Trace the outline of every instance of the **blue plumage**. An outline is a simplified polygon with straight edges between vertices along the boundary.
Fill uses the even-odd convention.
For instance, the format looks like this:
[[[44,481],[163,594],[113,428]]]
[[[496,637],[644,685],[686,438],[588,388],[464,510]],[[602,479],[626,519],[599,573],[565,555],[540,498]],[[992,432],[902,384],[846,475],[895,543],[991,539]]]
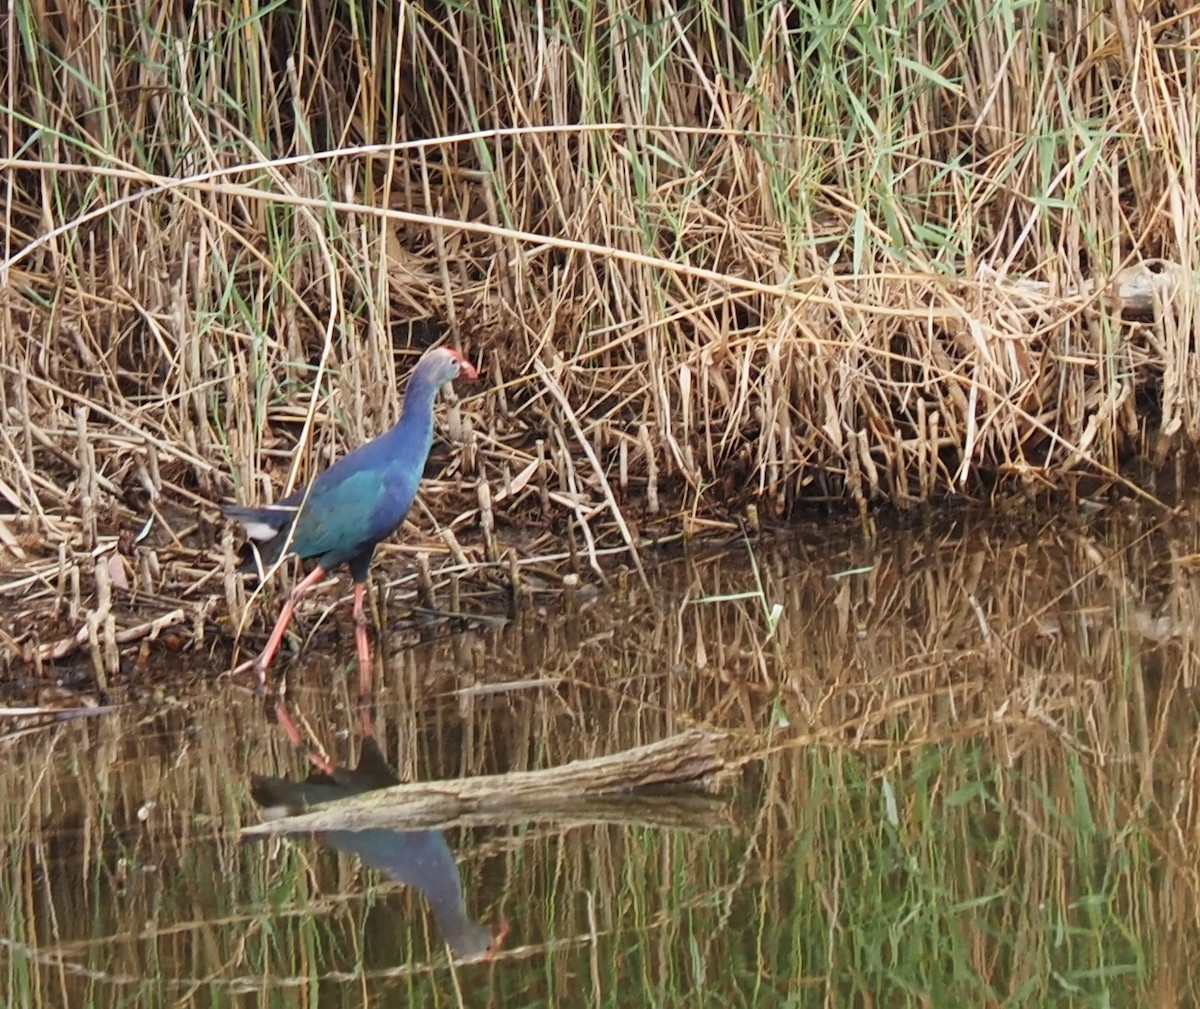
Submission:
[[[240,522],[258,550],[264,567],[272,565],[286,553],[317,561],[317,568],[295,588],[278,621],[265,649],[252,663],[262,682],[300,596],[335,568],[347,563],[355,584],[355,616],[361,676],[370,664],[362,603],[366,577],[375,546],[402,525],[413,503],[432,443],[434,402],[440,387],[458,377],[477,378],[476,370],[456,352],[447,348],[434,348],[422,355],[409,380],[399,421],[387,432],[344,456],[314,479],[310,488],[301,488],[270,507],[223,506],[225,515]]]
[[[489,956],[507,929],[496,935],[467,915],[459,869],[442,830],[402,831],[383,827],[358,830],[331,830],[314,834],[315,839],[335,849],[359,856],[363,863],[384,872],[391,879],[417,889],[424,896],[445,942],[459,960],[473,960]],[[313,806],[401,783],[371,735],[364,742],[359,762],[356,768],[331,767],[325,772],[313,772],[304,783],[282,778],[254,777],[251,788],[253,799],[266,809],[268,818],[301,813]]]

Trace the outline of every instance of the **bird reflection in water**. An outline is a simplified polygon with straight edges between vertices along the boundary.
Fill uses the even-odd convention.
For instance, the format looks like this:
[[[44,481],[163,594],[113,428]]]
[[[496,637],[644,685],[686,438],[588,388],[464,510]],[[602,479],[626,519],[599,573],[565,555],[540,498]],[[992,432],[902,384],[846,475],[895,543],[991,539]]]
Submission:
[[[490,959],[508,932],[508,923],[502,920],[494,933],[468,916],[457,863],[441,830],[404,831],[385,828],[323,831],[312,835],[318,843],[358,856],[364,864],[377,869],[394,881],[414,887],[423,895],[436,922],[437,929],[458,963]],[[306,740],[280,697],[276,704],[276,718],[295,747],[304,754],[313,769],[305,780],[253,776],[250,793],[268,820],[299,813],[314,805],[400,784],[400,778],[386,760],[373,733],[372,719],[364,706],[361,712],[365,735],[358,763],[354,768],[338,767]]]

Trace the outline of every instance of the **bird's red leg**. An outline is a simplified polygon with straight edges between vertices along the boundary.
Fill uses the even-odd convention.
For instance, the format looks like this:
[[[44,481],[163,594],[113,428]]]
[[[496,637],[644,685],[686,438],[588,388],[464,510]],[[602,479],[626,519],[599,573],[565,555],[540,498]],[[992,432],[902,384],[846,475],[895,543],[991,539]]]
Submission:
[[[313,743],[306,739],[286,708],[284,700],[281,696],[276,702],[275,712],[278,721],[295,749],[305,757],[311,765],[323,773],[332,776],[337,769],[335,764]]]
[[[510,930],[510,924],[507,919],[501,918],[493,934],[492,942],[489,947],[483,959],[490,961],[494,957],[496,952],[502,945]]]
[[[368,620],[364,607],[366,588],[366,582],[356,582],[354,588],[354,605],[353,614],[358,665],[358,706],[365,733],[369,736],[372,730],[370,712],[370,705],[373,686],[372,666],[368,630]]]
[[[235,675],[253,668],[258,678],[260,687],[265,685],[266,671],[282,643],[283,637],[293,617],[296,606],[306,593],[327,575],[319,564],[313,571],[294,587],[283,607],[265,647],[259,655],[238,667],[233,671]]]

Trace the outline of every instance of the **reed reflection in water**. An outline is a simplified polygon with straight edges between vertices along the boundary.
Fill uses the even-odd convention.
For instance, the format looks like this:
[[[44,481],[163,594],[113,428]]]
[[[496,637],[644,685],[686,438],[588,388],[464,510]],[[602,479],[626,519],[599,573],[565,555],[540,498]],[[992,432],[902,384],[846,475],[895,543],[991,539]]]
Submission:
[[[452,1005],[516,1000],[565,1005],[810,1005],[870,999],[896,1005],[1113,1002],[1152,1005],[1193,1000],[1197,989],[1190,953],[1197,938],[1196,700],[1197,526],[1190,512],[1167,524],[1119,509],[1083,525],[1060,518],[1020,532],[967,523],[893,534],[776,539],[663,563],[648,594],[633,579],[575,614],[526,613],[508,625],[420,639],[399,631],[381,644],[375,739],[402,779],[422,780],[545,767],[648,742],[696,724],[722,728],[751,760],[728,786],[729,813],[706,824],[547,822],[445,832],[475,921],[510,921],[511,931],[491,961],[455,965],[422,898],[346,852],[285,841],[241,843],[237,830],[257,818],[250,775],[304,778],[310,769],[259,701],[219,689],[7,740],[2,814],[6,856],[0,875],[4,985],[9,1005],[360,1004],[365,998]],[[354,706],[352,638],[343,654],[304,657],[290,669],[293,701],[346,767],[364,745]]]

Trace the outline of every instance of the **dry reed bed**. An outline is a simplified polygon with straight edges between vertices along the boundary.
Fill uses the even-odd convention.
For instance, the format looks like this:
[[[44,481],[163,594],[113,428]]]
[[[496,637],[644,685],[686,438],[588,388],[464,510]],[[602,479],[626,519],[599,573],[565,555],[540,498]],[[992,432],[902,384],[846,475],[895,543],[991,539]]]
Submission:
[[[549,962],[543,983],[570,992],[593,942],[643,950],[653,978],[672,974],[672,950],[698,948],[709,966],[734,962],[741,929],[721,923],[755,921],[790,947],[828,928],[829,955],[850,954],[871,894],[856,898],[889,781],[912,857],[939,861],[938,885],[975,911],[951,920],[975,959],[971,966],[1001,992],[1018,990],[1056,946],[1045,911],[1073,904],[1096,864],[1115,873],[1109,911],[1136,935],[1160,985],[1194,985],[1186,950],[1199,925],[1194,857],[1197,712],[1191,690],[1200,667],[1187,616],[1200,606],[1195,527],[1134,529],[1118,514],[1102,539],[1059,525],[1042,537],[994,537],[975,527],[959,538],[932,533],[872,556],[858,544],[758,555],[758,575],[724,555],[675,566],[656,583],[652,607],[635,581],[623,600],[600,600],[573,615],[403,648],[387,659],[377,731],[408,777],[433,778],[551,765],[651,741],[690,723],[720,726],[774,753],[747,777],[731,859],[726,832],[634,835],[614,829],[543,824],[487,837],[455,833],[472,914],[515,921],[513,959]],[[226,692],[149,718],[134,713],[9,744],[0,808],[5,838],[22,846],[0,877],[3,893],[33,894],[33,877],[48,879],[55,916],[35,938],[35,949],[66,961],[66,990],[78,965],[99,969],[99,989],[115,998],[143,971],[151,948],[163,984],[230,990],[246,985],[367,984],[439,973],[436,937],[421,937],[419,900],[380,897],[352,859],[322,857],[306,847],[271,848],[269,860],[234,840],[247,811],[242,775],[304,768],[255,702]],[[340,760],[356,752],[350,677],[316,662],[295,671],[293,701]],[[400,968],[354,971],[366,907],[392,909]],[[982,778],[996,805],[985,812],[955,797]],[[771,638],[762,600],[742,595],[762,585],[763,598],[784,606]],[[303,924],[314,914],[325,937],[309,960]],[[1014,964],[1002,953],[1005,934],[1026,951]],[[1080,790],[1094,831],[1082,848]],[[260,932],[261,900],[276,909],[270,932]],[[193,951],[211,947],[220,969],[198,964]],[[72,775],[48,772],[65,761],[90,770]],[[195,875],[181,893],[158,881]],[[987,913],[997,900],[1004,906],[1003,929]],[[978,846],[979,830],[996,831],[993,846]]]
[[[450,410],[447,430],[455,444],[421,525],[427,546],[451,523],[464,547],[437,545],[458,563],[488,558],[508,570],[564,537],[587,571],[607,546],[636,551],[656,531],[727,529],[751,507],[775,516],[808,499],[909,505],[1007,482],[1031,492],[1074,487],[1076,475],[1115,480],[1126,456],[1190,459],[1200,431],[1193,352],[1197,217],[1194,97],[1193,14],[1074,4],[1052,25],[1028,9],[927,4],[868,12],[847,1],[826,12],[768,2],[751,12],[713,0],[644,17],[627,8],[550,5],[532,22],[521,9],[371,4],[353,16],[309,1],[271,7],[235,22],[210,4],[176,10],[70,3],[55,10],[20,1],[3,26],[3,241],[0,266],[0,564],[31,615],[3,638],[3,654],[43,663],[87,643],[98,676],[115,672],[121,645],[177,627],[198,640],[222,603],[240,624],[238,589],[218,584],[222,545],[214,499],[266,500],[392,422],[410,353],[444,331],[482,365],[484,385]],[[125,614],[125,584],[151,607]]]

